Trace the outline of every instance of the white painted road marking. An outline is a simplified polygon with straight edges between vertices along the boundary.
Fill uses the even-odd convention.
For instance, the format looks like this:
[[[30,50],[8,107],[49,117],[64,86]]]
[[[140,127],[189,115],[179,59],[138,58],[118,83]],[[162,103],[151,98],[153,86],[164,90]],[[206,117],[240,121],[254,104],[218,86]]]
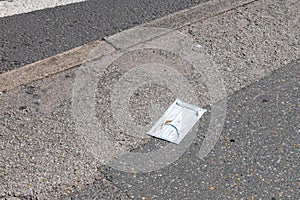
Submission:
[[[86,0],[1,0],[0,3],[0,17],[3,17],[15,15],[25,13],[31,12],[36,10],[40,10],[53,7],[70,4],[84,1],[88,1]]]

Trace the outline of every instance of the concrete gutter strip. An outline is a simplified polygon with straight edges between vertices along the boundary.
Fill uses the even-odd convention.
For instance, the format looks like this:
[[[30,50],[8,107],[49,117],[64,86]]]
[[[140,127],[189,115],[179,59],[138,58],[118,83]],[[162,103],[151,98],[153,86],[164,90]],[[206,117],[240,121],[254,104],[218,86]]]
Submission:
[[[115,49],[107,41],[98,40],[89,44],[81,46],[60,54],[51,57],[25,66],[13,70],[2,74],[0,74],[0,92],[12,90],[20,86],[25,85],[34,81],[39,80],[69,69],[79,66],[84,62],[89,60],[98,59],[113,52]],[[194,22],[203,20],[204,19],[236,8],[254,2],[253,0],[239,0],[235,1],[229,0],[213,0],[206,3],[201,4],[190,9],[187,9],[153,21],[134,28],[149,26],[161,27],[175,29],[185,26]],[[112,41],[128,31],[124,31],[107,38],[108,41]],[[97,52],[93,53],[92,50],[95,51],[95,46]],[[87,58],[88,55],[91,58]]]
[[[113,52],[115,49],[111,45],[104,41],[96,41],[89,44],[81,46],[51,57],[28,65],[24,66],[2,74],[0,74],[0,91],[7,91],[15,89],[19,86],[27,84],[37,80],[39,80],[61,72],[75,67],[79,66],[85,62],[88,61],[101,58],[101,57]]]
[[[245,6],[251,3],[258,1],[259,0],[234,0],[236,1],[228,0],[213,0],[202,4],[189,9],[183,10],[181,11],[164,17],[150,22],[145,24],[145,26],[153,26],[174,29],[178,29],[188,25],[205,19],[211,17],[218,15],[236,8],[238,7]]]

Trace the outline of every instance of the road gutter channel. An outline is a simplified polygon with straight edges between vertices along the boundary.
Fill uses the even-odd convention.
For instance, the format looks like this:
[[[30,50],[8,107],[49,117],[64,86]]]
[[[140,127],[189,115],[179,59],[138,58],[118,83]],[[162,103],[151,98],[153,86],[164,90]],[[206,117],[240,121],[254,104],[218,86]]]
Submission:
[[[141,27],[150,27],[148,26],[170,28],[174,30],[177,30],[196,22],[210,18],[241,7],[245,6],[260,0],[240,0],[236,1],[232,0],[213,0],[193,7],[164,17],[116,34],[106,38],[103,40],[98,40],[93,42],[70,50],[31,64],[0,74],[0,92],[4,92],[13,90],[19,87],[51,76],[70,69],[78,67],[85,63],[99,59],[119,49],[113,45],[114,38],[118,38],[129,31],[136,30]],[[155,37],[163,36],[160,34]],[[133,46],[138,45],[139,43],[132,45]],[[89,54],[90,58],[86,58]],[[149,38],[150,40],[155,38]]]

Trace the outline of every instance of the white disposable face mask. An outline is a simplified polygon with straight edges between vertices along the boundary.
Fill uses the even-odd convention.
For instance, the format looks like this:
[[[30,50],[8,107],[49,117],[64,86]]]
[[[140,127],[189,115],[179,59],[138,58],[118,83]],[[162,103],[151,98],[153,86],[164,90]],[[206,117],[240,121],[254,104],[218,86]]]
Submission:
[[[158,138],[163,139],[176,144],[179,144],[180,142],[187,134],[206,111],[206,110],[196,106],[183,102],[177,99],[175,101],[167,110],[163,115],[155,124],[147,134]]]

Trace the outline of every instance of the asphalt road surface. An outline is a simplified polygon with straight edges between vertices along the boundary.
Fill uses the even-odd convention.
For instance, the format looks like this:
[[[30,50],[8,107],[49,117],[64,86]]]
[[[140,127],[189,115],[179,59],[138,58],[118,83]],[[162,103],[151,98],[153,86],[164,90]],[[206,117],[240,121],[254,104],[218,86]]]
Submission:
[[[166,0],[162,1],[150,0],[100,0],[91,0],[82,2],[40,10],[22,14],[6,17],[0,19],[0,43],[1,47],[0,56],[0,73],[49,57],[73,48],[113,34],[129,28],[183,9],[188,8],[209,0]]]
[[[189,48],[183,40],[179,40],[183,54],[188,48],[202,53],[213,60],[216,65],[204,64],[200,70],[206,72],[215,67],[214,71],[209,75],[195,71],[192,65],[174,54],[156,48],[152,49],[146,48],[139,51],[113,48],[108,54],[124,53],[105,68],[97,69],[110,55],[105,56],[79,67],[76,67],[4,92],[0,92],[0,200],[37,199],[140,199],[144,200],[157,199],[266,199],[274,200],[285,199],[295,199],[300,196],[299,167],[300,120],[299,115],[300,51],[299,0],[260,0],[199,20],[195,20],[189,25],[179,28],[175,33],[192,37],[193,48]],[[202,107],[208,110],[195,128],[196,137],[180,158],[160,169],[145,173],[135,173],[131,171],[117,170],[105,164],[95,156],[81,138],[87,139],[88,132],[103,130],[111,144],[108,150],[120,149],[126,151],[148,153],[170,144],[152,137],[145,139],[135,137],[116,122],[114,114],[116,110],[112,102],[117,86],[123,86],[124,81],[135,84],[128,76],[136,69],[153,61],[160,64],[154,73],[160,75],[161,65],[166,66],[163,73],[169,73],[171,69],[183,69],[182,73],[193,87]],[[100,1],[88,1],[9,17],[1,18],[3,43],[5,57],[1,58],[4,65],[1,72],[23,65],[122,30],[179,9],[194,5],[199,2],[172,1],[172,5],[165,2],[145,1],[139,4],[132,1]],[[133,125],[149,123],[152,119],[147,118],[155,108],[162,108],[162,114],[179,94],[173,93],[167,85],[161,85],[150,82],[133,91],[127,108],[135,120]],[[215,127],[221,127],[222,132],[216,144],[206,157],[200,159],[197,154],[209,136],[213,116],[218,114],[212,110],[222,100],[227,100],[227,107],[220,110],[226,114],[225,121],[217,120]],[[119,43],[135,40],[134,32],[141,29],[133,29],[129,36],[127,31],[107,38],[103,43],[117,47]],[[85,117],[86,112],[76,113],[75,111],[85,111],[92,107],[95,115],[94,127],[85,131],[77,131],[84,122],[75,120],[79,117]],[[207,85],[205,80],[212,78],[219,73],[226,91],[226,96],[218,95],[216,91],[209,97],[209,90],[218,88]],[[164,44],[172,46],[175,40],[172,32],[155,37],[147,42],[153,45]],[[89,65],[93,67],[92,72],[101,72],[89,81],[83,77],[88,72],[84,67]],[[81,99],[86,100],[94,99],[94,106],[86,103],[82,109],[74,106]],[[102,137],[94,138],[96,149],[105,146]],[[106,6],[107,14],[97,12],[99,4]],[[180,21],[182,15],[176,15],[173,21]],[[128,91],[137,85],[122,88]],[[90,91],[83,90],[94,84]],[[120,92],[120,99],[127,96]],[[220,99],[213,99],[214,94]]]
[[[206,115],[201,121],[200,132],[191,146],[180,159],[163,169],[149,173],[132,174],[118,171],[108,167],[104,167],[100,169],[106,176],[106,180],[96,181],[92,184],[69,196],[64,199],[84,199],[88,198],[99,199],[105,199],[109,189],[115,191],[114,198],[121,197],[128,199],[242,199],[267,199],[271,200],[282,199],[296,199],[299,194],[299,147],[300,139],[299,134],[300,128],[299,123],[300,119],[299,112],[299,95],[300,63],[298,62],[283,67],[264,79],[228,97],[227,115],[219,143],[205,160],[201,160],[196,156],[208,127],[210,115]],[[146,149],[151,150],[158,149],[154,142],[150,142],[137,150]],[[121,191],[126,191],[128,197],[111,186],[118,185]],[[112,182],[112,185],[105,185],[106,182]]]

